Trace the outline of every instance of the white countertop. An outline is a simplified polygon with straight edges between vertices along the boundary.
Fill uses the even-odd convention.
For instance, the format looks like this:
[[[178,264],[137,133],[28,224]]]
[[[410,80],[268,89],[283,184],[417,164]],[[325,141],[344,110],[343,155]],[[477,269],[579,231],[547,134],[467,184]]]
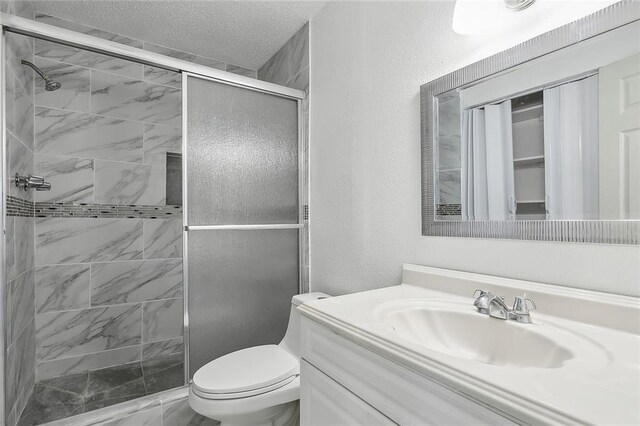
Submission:
[[[472,307],[473,298],[430,289],[422,285],[403,284],[381,289],[310,302],[299,307],[301,313],[346,338],[459,392],[508,414],[521,422],[533,424],[579,424],[640,425],[640,336],[634,333],[532,311],[533,324],[513,324],[519,327],[545,327],[544,331],[550,339],[560,342],[575,354],[559,368],[511,367],[487,364],[442,353],[400,337],[391,326],[380,319],[380,310],[397,300],[419,300],[444,301]],[[628,321],[639,321],[638,310],[629,309]],[[575,306],[564,306],[566,310],[584,309],[579,300]],[[500,336],[486,336],[501,345]],[[479,320],[500,321],[478,314]],[[627,305],[637,302],[631,298],[622,298]],[[599,314],[606,315],[606,309],[600,309]]]

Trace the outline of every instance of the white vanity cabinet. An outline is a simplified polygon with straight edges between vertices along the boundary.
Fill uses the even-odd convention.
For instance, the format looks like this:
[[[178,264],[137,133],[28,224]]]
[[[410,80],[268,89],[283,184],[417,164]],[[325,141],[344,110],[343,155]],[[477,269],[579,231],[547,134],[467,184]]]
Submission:
[[[344,425],[365,425],[372,426],[395,425],[395,423],[330,377],[307,362],[303,359],[301,363],[301,414],[301,425],[329,426]]]
[[[477,402],[455,392],[395,362],[389,360],[339,335],[311,319],[303,317],[301,332],[302,351],[301,390],[301,426],[377,425],[399,424],[404,425],[511,425],[517,424]]]

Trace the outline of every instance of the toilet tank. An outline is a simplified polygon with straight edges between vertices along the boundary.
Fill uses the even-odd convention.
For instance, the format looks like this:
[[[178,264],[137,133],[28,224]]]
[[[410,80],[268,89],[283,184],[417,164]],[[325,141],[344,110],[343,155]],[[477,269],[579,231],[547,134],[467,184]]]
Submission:
[[[292,297],[288,326],[284,337],[279,344],[279,346],[298,358],[300,357],[300,315],[297,310],[297,306],[310,301],[332,297],[324,293],[318,292],[312,292],[298,295]]]

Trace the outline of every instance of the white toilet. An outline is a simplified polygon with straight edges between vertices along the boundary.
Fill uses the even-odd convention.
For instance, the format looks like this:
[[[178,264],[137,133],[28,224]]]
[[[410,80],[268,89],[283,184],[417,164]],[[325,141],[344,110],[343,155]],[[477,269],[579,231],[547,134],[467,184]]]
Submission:
[[[208,363],[195,372],[189,393],[189,403],[193,410],[204,416],[220,421],[223,426],[247,426],[251,425],[290,426],[299,424],[299,400],[300,317],[295,307],[309,301],[330,297],[323,293],[316,292],[293,296],[287,331],[282,341],[277,345],[265,345],[247,348],[223,356]]]

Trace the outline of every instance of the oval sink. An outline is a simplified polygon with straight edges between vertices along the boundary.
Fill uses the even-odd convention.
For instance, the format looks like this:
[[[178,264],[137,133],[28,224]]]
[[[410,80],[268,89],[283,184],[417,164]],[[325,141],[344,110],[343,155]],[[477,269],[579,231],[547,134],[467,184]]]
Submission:
[[[573,358],[572,352],[542,334],[541,326],[537,324],[523,324],[491,318],[476,312],[475,308],[453,303],[408,302],[401,305],[387,305],[377,311],[378,318],[391,328],[394,333],[406,340],[438,352],[482,363],[508,367],[559,368],[566,361]]]

